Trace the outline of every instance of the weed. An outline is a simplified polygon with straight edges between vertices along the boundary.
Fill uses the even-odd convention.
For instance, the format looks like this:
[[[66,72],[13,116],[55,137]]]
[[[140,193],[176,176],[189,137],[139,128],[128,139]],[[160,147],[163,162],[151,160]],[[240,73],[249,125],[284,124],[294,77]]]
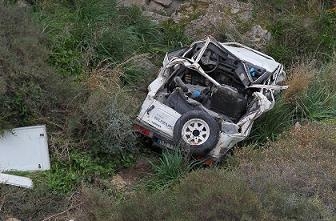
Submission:
[[[185,157],[181,151],[175,150],[177,151],[167,151],[162,154],[158,163],[151,163],[154,171],[154,175],[146,184],[147,189],[156,190],[164,189],[175,183],[190,171],[192,167],[192,163],[187,163]]]
[[[283,96],[279,97],[274,108],[255,122],[249,141],[259,142],[263,143],[269,140],[273,141],[284,131],[297,122],[308,120],[309,121],[317,121],[331,119],[335,118],[336,114],[336,91],[333,83],[334,75],[333,71],[335,66],[334,60],[333,58],[330,62],[322,66],[319,70],[314,67],[313,63],[300,63],[292,68],[292,69],[289,73],[289,78],[286,83],[289,85],[289,89],[284,92]]]
[[[293,123],[294,119],[293,108],[285,102],[283,99],[279,98],[273,109],[262,116],[255,122],[254,126],[248,141],[258,142],[259,143],[263,143],[267,141],[273,141],[284,131],[290,127]]]
[[[333,34],[336,30],[336,13],[328,10],[330,4],[325,1],[312,0],[307,2],[299,0],[294,1],[286,0],[280,0],[278,1],[254,1],[254,8],[257,12],[260,10],[268,12],[266,13],[256,13],[256,19],[267,23],[268,29],[272,34],[272,39],[267,49],[268,53],[275,57],[278,60],[287,65],[289,65],[300,60],[303,56],[309,56],[317,59],[321,64],[325,60],[330,60],[330,54],[332,54],[336,45],[336,41]],[[266,21],[264,15],[268,15]]]
[[[164,40],[165,43],[170,49],[179,48],[186,44],[186,43],[190,43],[190,38],[184,35],[184,26],[180,24],[177,24],[170,20],[162,24]]]
[[[72,191],[79,186],[80,183],[93,183],[96,179],[101,178],[107,177],[112,175],[117,167],[117,161],[116,157],[103,157],[93,156],[93,154],[83,152],[83,153],[74,150],[69,153],[69,159],[65,161],[61,161],[56,159],[53,162],[51,170],[38,175],[33,179],[38,180],[42,179],[46,181],[48,188],[54,191],[61,193],[67,193]]]

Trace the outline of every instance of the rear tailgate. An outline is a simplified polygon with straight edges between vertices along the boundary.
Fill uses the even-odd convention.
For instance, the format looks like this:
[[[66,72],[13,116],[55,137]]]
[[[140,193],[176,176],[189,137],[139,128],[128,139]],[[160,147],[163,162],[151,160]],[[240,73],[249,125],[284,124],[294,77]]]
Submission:
[[[142,114],[138,116],[138,120],[142,123],[147,124],[154,129],[153,133],[157,132],[154,130],[156,129],[158,133],[163,133],[167,135],[172,138],[173,136],[173,132],[174,126],[176,122],[181,116],[178,112],[154,99],[153,98],[153,102],[148,106],[146,107],[142,107],[147,109],[146,110],[140,113]]]

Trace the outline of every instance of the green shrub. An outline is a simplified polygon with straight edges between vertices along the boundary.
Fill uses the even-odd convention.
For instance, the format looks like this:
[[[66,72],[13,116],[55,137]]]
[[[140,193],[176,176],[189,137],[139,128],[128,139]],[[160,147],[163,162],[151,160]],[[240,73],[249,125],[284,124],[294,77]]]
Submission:
[[[97,155],[91,154],[87,152],[80,152],[76,150],[72,150],[69,155],[69,160],[63,161],[56,159],[53,162],[51,170],[38,175],[33,179],[38,181],[42,179],[47,185],[50,190],[55,191],[59,193],[68,193],[72,191],[79,186],[82,182],[87,183],[93,183],[96,179],[100,179],[105,178],[114,174],[115,170],[118,166],[119,161],[117,156],[104,156],[100,157]]]
[[[32,21],[29,15],[29,10],[16,7],[6,7],[0,3],[0,52],[1,56],[0,75],[0,82],[1,88],[0,97],[1,127],[9,127],[25,125],[43,121],[44,117],[52,115],[51,110],[57,110],[67,103],[74,92],[75,88],[70,79],[65,80],[54,73],[48,64],[47,60],[49,53],[45,45],[45,39],[40,30]]]

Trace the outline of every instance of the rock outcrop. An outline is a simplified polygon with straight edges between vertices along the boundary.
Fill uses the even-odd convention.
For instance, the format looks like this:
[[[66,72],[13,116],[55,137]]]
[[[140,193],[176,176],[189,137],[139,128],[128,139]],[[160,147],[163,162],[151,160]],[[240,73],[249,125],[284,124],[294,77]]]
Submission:
[[[183,24],[185,27],[185,34],[189,37],[194,40],[202,38],[208,35],[212,35],[222,41],[238,41],[258,49],[262,49],[271,40],[271,33],[259,25],[257,24],[252,24],[253,6],[251,2],[243,2],[236,0],[195,0],[191,1],[171,0],[120,0],[119,4],[123,6],[128,6],[135,5],[143,9],[143,14],[148,17],[156,23],[159,23],[171,20],[177,23]],[[248,30],[246,28],[247,24],[252,27]]]

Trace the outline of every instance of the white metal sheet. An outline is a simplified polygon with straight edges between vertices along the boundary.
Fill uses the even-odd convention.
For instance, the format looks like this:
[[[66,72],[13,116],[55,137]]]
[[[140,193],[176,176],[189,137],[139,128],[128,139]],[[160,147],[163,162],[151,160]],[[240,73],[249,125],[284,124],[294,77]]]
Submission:
[[[27,188],[31,188],[33,187],[33,183],[31,179],[29,178],[18,176],[13,175],[5,174],[0,173],[0,183],[16,186],[21,187]]]
[[[24,127],[20,128],[16,128],[10,131],[6,131],[0,138],[0,171],[10,171],[14,170],[21,171],[37,171],[46,170],[50,169],[50,163],[48,147],[47,134],[45,124],[40,126]]]

